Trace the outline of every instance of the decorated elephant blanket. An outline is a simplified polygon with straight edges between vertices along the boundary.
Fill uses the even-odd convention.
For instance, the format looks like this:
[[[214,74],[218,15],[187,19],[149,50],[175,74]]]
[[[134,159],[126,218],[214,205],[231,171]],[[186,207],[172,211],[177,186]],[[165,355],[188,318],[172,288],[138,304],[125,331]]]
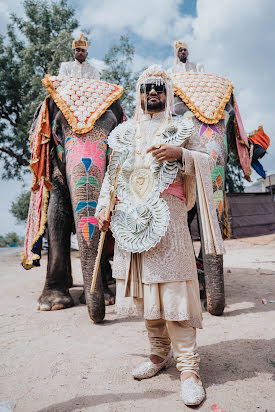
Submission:
[[[207,125],[213,125],[218,123],[223,117],[224,109],[230,98],[234,87],[230,80],[215,74],[210,73],[190,72],[185,73],[175,73],[171,75],[173,81],[174,91],[193,113],[195,117]],[[235,120],[236,142],[239,160],[245,176],[249,181],[251,172],[250,165],[249,146],[247,136],[245,132],[235,97],[233,95],[233,102],[235,113]]]
[[[75,133],[82,134],[89,132],[98,118],[107,110],[110,105],[122,95],[123,91],[123,87],[118,85],[112,84],[102,81],[90,79],[79,78],[64,76],[54,76],[46,75],[42,81],[44,85],[70,125]]]
[[[47,211],[49,195],[49,191],[52,189],[52,185],[50,175],[50,149],[49,144],[51,137],[51,129],[47,102],[48,98],[46,98],[41,106],[35,126],[30,135],[30,143],[32,150],[30,166],[33,174],[33,178],[27,223],[24,251],[21,255],[22,259],[22,264],[25,269],[30,269],[35,266],[39,266],[39,260],[41,256],[41,248],[42,238],[44,234],[47,218]]]
[[[67,169],[69,164],[71,169],[66,171],[69,182],[73,179],[70,173],[73,167],[80,167],[80,163],[85,169],[85,175],[74,184],[73,190],[82,190],[87,185],[85,199],[80,199],[77,205],[73,205],[76,220],[85,241],[89,243],[94,230],[95,220],[90,214],[90,208],[95,209],[96,200],[91,193],[92,199],[87,199],[89,186],[99,191],[104,174],[106,147],[105,142],[109,134],[104,130],[99,128],[94,124],[106,111],[114,101],[118,99],[123,92],[123,87],[96,80],[59,76],[60,77],[46,75],[42,81],[68,123],[66,127],[71,129],[68,131],[64,149],[55,138],[58,157],[61,162],[66,161]],[[33,180],[25,240],[25,245],[22,260],[23,268],[28,269],[40,265],[42,241],[46,226],[49,192],[52,188],[50,164],[50,141],[52,133],[47,102],[48,98],[43,102],[30,137],[32,150],[31,168],[33,173]],[[63,154],[66,150],[66,158]]]

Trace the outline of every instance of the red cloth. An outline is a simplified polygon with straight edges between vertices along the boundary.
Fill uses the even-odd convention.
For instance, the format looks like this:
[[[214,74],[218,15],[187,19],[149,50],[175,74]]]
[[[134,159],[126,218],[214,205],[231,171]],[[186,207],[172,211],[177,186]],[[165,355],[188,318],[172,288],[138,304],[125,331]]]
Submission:
[[[178,181],[169,185],[169,187],[163,191],[163,193],[168,194],[170,194],[184,201],[186,200],[183,183],[182,181]]]
[[[47,217],[47,212],[49,192],[52,188],[52,184],[50,178],[50,149],[49,144],[51,136],[51,131],[48,108],[47,102],[48,98],[46,98],[42,105],[33,131],[30,137],[32,151],[30,167],[33,173],[33,179],[27,224],[24,251],[22,254],[22,264],[25,269],[30,269],[35,266],[39,266],[39,262],[41,255],[42,238],[44,234]]]
[[[270,144],[270,139],[265,133],[262,126],[261,125],[258,129],[251,134],[249,135],[248,139],[254,143],[255,144],[257,144],[261,146],[266,150],[267,150]]]
[[[236,142],[239,160],[246,179],[249,181],[251,180],[250,177],[251,172],[250,163],[250,159],[249,146],[248,139],[246,134],[238,107],[236,100],[234,95],[235,124],[235,126]]]

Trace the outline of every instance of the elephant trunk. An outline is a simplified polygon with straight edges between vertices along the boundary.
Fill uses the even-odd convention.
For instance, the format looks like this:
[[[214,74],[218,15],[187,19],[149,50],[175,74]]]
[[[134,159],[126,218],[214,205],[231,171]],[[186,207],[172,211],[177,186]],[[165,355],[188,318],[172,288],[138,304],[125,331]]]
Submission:
[[[80,255],[84,284],[84,291],[89,314],[91,319],[95,322],[99,322],[103,320],[105,315],[105,308],[102,277],[100,271],[97,279],[95,293],[91,296],[90,289],[99,239],[99,232],[97,219],[94,217],[95,211],[105,169],[105,160],[106,146],[103,141],[95,141],[89,136],[83,135],[83,136],[66,139],[66,171],[68,183],[70,191],[75,223],[79,246]]]

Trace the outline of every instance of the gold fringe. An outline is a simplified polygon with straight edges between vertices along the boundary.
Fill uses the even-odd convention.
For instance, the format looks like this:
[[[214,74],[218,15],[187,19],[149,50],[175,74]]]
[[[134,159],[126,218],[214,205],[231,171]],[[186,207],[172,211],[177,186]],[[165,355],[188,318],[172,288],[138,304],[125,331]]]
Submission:
[[[213,118],[206,117],[204,113],[199,110],[189,99],[185,94],[183,90],[176,84],[176,81],[173,77],[173,82],[174,92],[177,96],[181,98],[182,100],[193,113],[197,119],[207,124],[216,124],[221,120],[223,113],[224,109],[230,98],[233,90],[234,88],[233,83],[229,82],[228,88],[223,97],[218,108],[217,108]]]
[[[41,222],[40,223],[40,227],[36,237],[31,246],[31,250],[37,241],[43,234],[45,232],[47,220],[47,212],[49,200],[49,195],[50,191],[44,184],[43,193],[43,197],[42,202],[43,202]],[[34,267],[33,262],[35,260],[40,260],[40,256],[36,254],[32,254],[32,259],[26,259],[25,253],[21,251],[21,258],[23,267],[28,270]],[[51,183],[49,179],[44,176],[37,179],[33,170],[32,165],[36,163],[40,160],[40,155],[39,157],[31,161],[29,166],[33,176],[32,186],[40,183],[42,178],[47,182]],[[46,143],[50,141],[50,136],[41,133],[42,125],[46,122],[45,117],[46,107],[47,101],[51,96],[47,96],[44,101],[41,109],[43,109],[40,126],[38,132],[42,135],[47,136],[48,140],[41,143]],[[31,148],[33,144],[33,137],[30,144]],[[33,192],[36,192],[40,189],[38,189]]]
[[[92,129],[94,124],[108,108],[113,102],[120,98],[123,93],[123,86],[115,85],[119,89],[112,93],[112,95],[107,98],[101,105],[89,118],[86,127],[80,129],[77,125],[77,121],[75,117],[61,98],[57,92],[56,92],[50,79],[50,75],[46,74],[42,82],[48,91],[58,107],[68,122],[74,132],[78,134],[84,134],[88,132]]]
[[[35,244],[44,233],[46,228],[47,218],[47,212],[48,208],[49,198],[50,191],[44,186],[43,201],[42,216],[38,233],[36,237],[32,243],[31,248],[32,249]],[[38,254],[33,254],[31,259],[26,259],[25,253],[21,251],[21,258],[23,267],[27,270],[37,266],[33,265],[33,260],[40,260],[41,256],[37,255]]]
[[[51,96],[47,96],[45,99],[41,108],[41,111],[43,107],[43,109],[40,126],[38,132],[36,133],[41,134],[42,126],[46,121],[45,119],[45,115],[46,109],[47,101],[50,97]],[[29,167],[33,175],[33,180],[32,187],[35,183],[39,182],[35,175],[35,173],[32,167],[33,164],[38,162],[40,160],[40,156],[35,159],[31,160]],[[30,143],[30,147],[32,148],[33,142],[33,137]],[[49,139],[46,143],[51,140],[49,135]],[[42,144],[44,143],[43,141]]]
[[[227,197],[225,191],[224,194],[224,204],[223,221],[223,225],[224,227],[223,232],[226,237],[226,238],[230,239],[231,237],[231,225],[229,220],[228,203]]]

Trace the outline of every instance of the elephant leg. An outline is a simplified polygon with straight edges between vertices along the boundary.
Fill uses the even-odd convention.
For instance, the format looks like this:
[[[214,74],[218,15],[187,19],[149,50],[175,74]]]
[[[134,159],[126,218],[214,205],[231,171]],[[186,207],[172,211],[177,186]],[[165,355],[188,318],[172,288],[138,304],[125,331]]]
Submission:
[[[204,269],[206,289],[207,306],[207,310],[213,315],[217,316],[222,315],[224,310],[225,304],[224,279],[223,274],[223,255],[204,255]]]
[[[53,180],[53,191],[51,192],[48,210],[48,220],[47,224],[48,238],[48,260],[46,280],[42,293],[38,300],[38,310],[57,310],[67,308],[74,305],[73,299],[69,293],[69,289],[72,285],[71,265],[70,254],[70,240],[72,224],[72,215],[70,198],[68,189],[64,185],[61,189]]]
[[[105,305],[107,306],[112,305],[115,303],[115,296],[113,292],[111,290],[108,285],[108,280],[109,282],[112,278],[112,271],[110,263],[107,256],[106,249],[107,243],[105,240],[100,266],[101,264],[101,271],[103,284]]]
[[[85,300],[90,318],[96,323],[100,322],[104,319],[105,315],[105,309],[103,289],[103,283],[101,273],[101,268],[99,268],[94,294],[90,294],[90,290],[92,278],[91,274],[93,270],[95,262],[97,251],[97,247],[94,246],[98,244],[99,237],[98,228],[93,237],[94,244],[88,245],[83,238],[82,234],[78,234],[78,239],[80,250],[80,255],[82,270],[84,284],[84,288]],[[82,297],[82,303],[84,301]]]
[[[211,255],[205,254],[204,240],[200,217],[200,213],[198,213],[199,224],[200,228],[201,246],[201,250],[203,259],[203,263],[205,283],[206,294],[207,304],[207,309],[210,314],[217,316],[222,315],[224,310],[225,304],[224,280],[223,269],[223,255]],[[199,212],[199,205],[197,205],[198,209]]]
[[[100,264],[101,270],[101,272],[103,287],[105,306],[113,305],[115,302],[115,296],[111,289],[109,288],[108,283],[112,278],[112,271],[111,266],[106,254],[106,241],[103,248],[103,250]],[[85,291],[84,293],[84,290],[79,299],[81,304],[86,304]]]

